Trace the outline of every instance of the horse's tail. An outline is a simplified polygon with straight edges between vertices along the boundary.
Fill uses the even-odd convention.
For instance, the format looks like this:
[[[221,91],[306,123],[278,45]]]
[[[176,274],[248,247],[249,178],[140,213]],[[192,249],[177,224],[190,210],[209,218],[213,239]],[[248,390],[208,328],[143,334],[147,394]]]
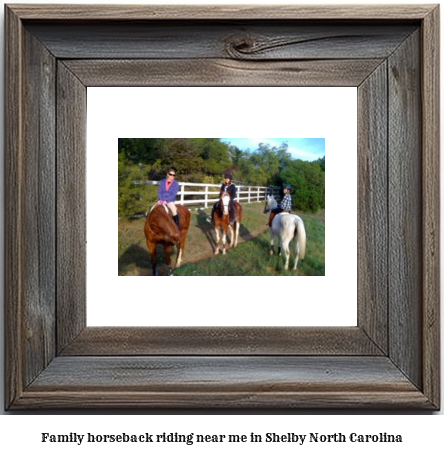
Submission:
[[[301,218],[296,221],[295,232],[295,234],[297,242],[297,245],[299,245],[299,259],[303,260],[305,258],[306,246],[306,233],[304,224]]]

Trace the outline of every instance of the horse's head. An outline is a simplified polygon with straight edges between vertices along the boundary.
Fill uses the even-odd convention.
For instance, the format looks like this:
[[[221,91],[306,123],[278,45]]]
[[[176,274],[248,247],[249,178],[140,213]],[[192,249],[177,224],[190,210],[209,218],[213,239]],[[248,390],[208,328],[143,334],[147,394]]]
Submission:
[[[164,233],[163,237],[165,241],[171,244],[176,245],[180,242],[180,232],[174,222],[173,220],[172,222],[172,226],[171,226],[169,231]]]
[[[156,237],[161,239],[161,240],[173,245],[177,245],[180,241],[180,232],[172,218],[170,217],[162,206],[158,206],[152,211],[152,215],[149,217],[150,227],[152,231],[156,236]]]
[[[228,214],[229,211],[230,195],[226,192],[222,194],[220,200],[221,206],[223,209],[223,213],[224,215]]]
[[[263,212],[265,213],[269,212],[277,206],[277,204],[275,200],[273,195],[268,195],[266,198],[264,210]]]

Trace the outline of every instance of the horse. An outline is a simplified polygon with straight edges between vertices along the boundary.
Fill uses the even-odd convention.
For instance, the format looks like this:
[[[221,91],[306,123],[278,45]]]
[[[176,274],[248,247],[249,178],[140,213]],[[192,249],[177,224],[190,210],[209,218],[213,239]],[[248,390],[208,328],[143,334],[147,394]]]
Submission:
[[[147,214],[144,227],[144,231],[147,247],[150,252],[152,268],[154,277],[158,275],[157,267],[156,250],[157,245],[160,244],[164,246],[167,267],[169,276],[173,275],[173,269],[171,266],[171,259],[170,252],[173,245],[178,245],[178,251],[175,268],[180,266],[184,249],[186,238],[190,223],[191,215],[189,210],[181,205],[176,205],[179,221],[180,231],[176,225],[166,206],[157,203]]]
[[[269,212],[277,207],[278,205],[277,201],[275,200],[273,195],[268,195],[266,200],[265,203],[265,207],[263,212],[265,213]]]
[[[232,227],[229,223],[230,217],[229,213],[230,195],[224,192],[221,196],[218,204],[215,209],[213,216],[213,222],[216,235],[215,255],[219,254],[219,246],[220,236],[219,232],[222,228],[222,242],[223,246],[222,253],[226,255],[226,238],[229,229],[230,232],[230,247],[236,247],[238,243],[239,230],[242,219],[242,206],[237,201],[233,201],[234,211],[233,218],[234,216],[234,224]]]
[[[295,259],[293,271],[297,269],[298,259],[302,260],[305,258],[306,244],[306,233],[304,224],[301,218],[294,214],[292,214],[283,212],[276,215],[273,220],[270,229],[271,234],[270,255],[274,255],[274,237],[279,236],[279,246],[278,253],[280,256],[281,248],[284,252],[285,260],[285,269],[289,270],[290,250],[290,243],[294,237],[295,239]]]

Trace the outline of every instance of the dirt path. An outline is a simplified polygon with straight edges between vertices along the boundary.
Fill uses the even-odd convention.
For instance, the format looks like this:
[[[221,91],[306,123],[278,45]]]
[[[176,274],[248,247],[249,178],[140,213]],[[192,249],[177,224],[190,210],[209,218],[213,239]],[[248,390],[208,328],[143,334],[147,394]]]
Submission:
[[[185,250],[185,254],[183,260],[183,264],[198,262],[211,257],[214,255],[214,244],[208,244],[204,249],[200,243],[199,249],[195,248],[190,248],[189,244],[186,245]],[[261,230],[253,232],[254,233],[249,232],[239,237],[238,244],[240,244],[253,239],[268,230],[268,228],[264,226],[265,227]],[[209,230],[213,236],[214,241],[215,239],[214,230]],[[230,248],[227,242],[227,250]],[[202,252],[203,249],[206,252]]]

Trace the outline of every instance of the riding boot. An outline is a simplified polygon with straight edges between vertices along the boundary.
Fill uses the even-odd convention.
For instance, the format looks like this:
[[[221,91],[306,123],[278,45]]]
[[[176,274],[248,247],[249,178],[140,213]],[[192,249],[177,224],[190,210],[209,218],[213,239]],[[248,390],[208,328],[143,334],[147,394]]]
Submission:
[[[177,214],[173,216],[174,221],[180,231],[179,218],[179,214]]]
[[[232,225],[234,224],[235,215],[234,210],[234,201],[232,200],[230,200],[230,204],[229,215],[230,217],[229,224]]]
[[[272,226],[272,222],[276,214],[272,212],[271,214],[270,212],[270,215],[268,225],[270,227]]]
[[[213,205],[211,213],[211,216],[208,216],[206,220],[207,222],[212,223],[214,219],[214,214],[216,205],[217,204]]]

